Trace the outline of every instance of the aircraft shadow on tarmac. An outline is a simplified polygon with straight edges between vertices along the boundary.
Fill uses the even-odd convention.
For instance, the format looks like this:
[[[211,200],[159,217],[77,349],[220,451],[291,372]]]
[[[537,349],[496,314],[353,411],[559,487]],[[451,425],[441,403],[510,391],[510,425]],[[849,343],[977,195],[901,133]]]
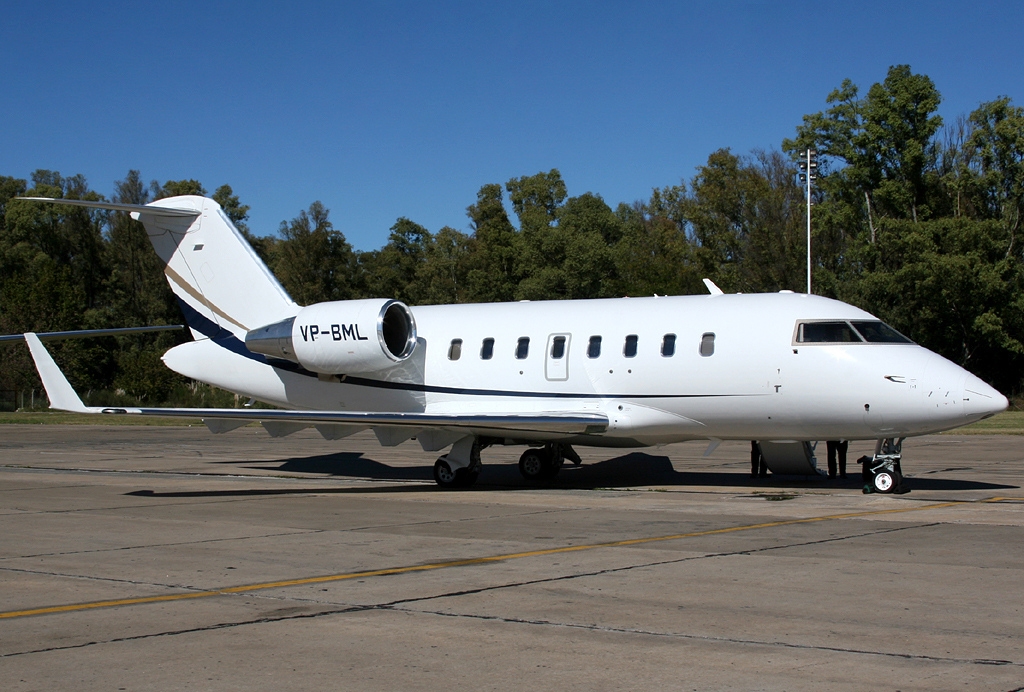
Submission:
[[[847,479],[775,475],[755,479],[734,470],[712,471],[676,471],[667,457],[635,452],[578,467],[567,463],[555,478],[541,483],[530,483],[521,477],[516,464],[485,464],[478,482],[471,490],[506,489],[511,490],[550,487],[573,489],[625,488],[640,486],[728,487],[747,490],[754,489],[861,488],[863,484],[858,465]],[[294,458],[245,466],[250,469],[298,474],[312,474],[379,481],[432,481],[432,465],[414,466],[390,466],[358,453],[338,453]],[[227,496],[332,493],[426,492],[435,490],[435,486],[416,483],[389,487],[264,489],[157,493],[153,491],[137,491],[127,494],[145,496]],[[933,491],[1014,489],[1018,486],[959,479],[946,479],[907,476],[905,482],[910,489]],[[223,461],[214,463],[236,465],[237,462]]]

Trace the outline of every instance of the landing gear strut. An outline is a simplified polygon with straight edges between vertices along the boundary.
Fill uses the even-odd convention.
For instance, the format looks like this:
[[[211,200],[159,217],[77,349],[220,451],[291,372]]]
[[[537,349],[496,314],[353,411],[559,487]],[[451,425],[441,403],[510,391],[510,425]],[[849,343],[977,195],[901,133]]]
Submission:
[[[904,487],[901,466],[901,447],[904,438],[887,438],[877,441],[875,454],[871,457],[865,456],[859,460],[862,464],[862,477],[865,483],[863,492],[866,494],[876,492],[902,494],[910,491]]]
[[[455,446],[450,453],[437,458],[433,468],[434,479],[439,487],[447,489],[472,487],[478,479],[482,466],[480,456],[481,445],[479,441],[474,439],[469,452],[469,465],[467,466],[453,468],[454,460],[448,457],[456,452]]]
[[[563,464],[566,456],[561,445],[549,443],[540,448],[529,448],[521,456],[519,462],[519,469],[521,474],[526,480],[533,481],[547,480],[556,476]]]

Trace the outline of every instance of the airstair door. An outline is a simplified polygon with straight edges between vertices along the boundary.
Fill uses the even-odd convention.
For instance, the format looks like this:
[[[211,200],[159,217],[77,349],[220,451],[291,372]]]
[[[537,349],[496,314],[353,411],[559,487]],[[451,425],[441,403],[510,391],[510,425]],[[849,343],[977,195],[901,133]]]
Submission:
[[[545,375],[548,381],[563,381],[568,379],[568,363],[569,343],[571,338],[571,334],[553,334],[548,337],[545,359]]]

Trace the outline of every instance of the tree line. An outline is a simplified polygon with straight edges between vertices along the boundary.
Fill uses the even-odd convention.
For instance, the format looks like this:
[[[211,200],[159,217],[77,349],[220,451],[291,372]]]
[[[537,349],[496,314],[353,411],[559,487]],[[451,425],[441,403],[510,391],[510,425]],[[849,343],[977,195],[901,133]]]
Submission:
[[[814,292],[846,301],[874,313],[921,344],[964,366],[1010,395],[1019,393],[1024,379],[1024,302],[1020,227],[1024,196],[1024,110],[1001,96],[946,124],[937,112],[941,96],[931,79],[899,64],[864,93],[848,79],[826,97],[824,110],[804,116],[793,137],[772,148],[738,155],[726,147],[713,152],[689,180],[653,190],[648,199],[611,206],[593,191],[572,198],[558,169],[483,185],[467,209],[467,227],[431,230],[403,216],[396,221],[383,248],[355,252],[319,200],[281,224],[276,235],[255,236],[247,226],[248,209],[226,184],[212,194],[299,304],[380,296],[421,304],[693,294],[705,292],[701,279],[708,276],[726,292],[805,290],[805,190],[797,178],[798,153],[810,147],[820,152],[820,169],[812,192]],[[0,330],[5,333],[176,323],[183,320],[142,227],[125,214],[18,202],[21,195],[103,200],[83,178],[39,169],[27,180],[0,176]],[[73,383],[97,402],[210,403],[217,395],[164,369],[158,358],[168,347],[188,338],[183,332],[152,335],[65,342],[53,348]],[[139,204],[177,194],[209,194],[196,179],[146,184],[135,169],[115,184],[111,201]],[[40,386],[24,347],[0,351],[0,389],[28,389]]]

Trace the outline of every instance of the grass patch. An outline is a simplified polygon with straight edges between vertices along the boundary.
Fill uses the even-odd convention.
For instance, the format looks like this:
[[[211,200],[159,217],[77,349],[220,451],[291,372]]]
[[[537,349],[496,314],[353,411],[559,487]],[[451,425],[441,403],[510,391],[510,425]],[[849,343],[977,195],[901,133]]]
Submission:
[[[942,434],[997,434],[1024,435],[1024,410],[1007,410],[992,417],[964,427],[948,431]]]
[[[176,426],[183,427],[191,425],[202,425],[201,419],[139,416],[140,415],[120,415],[112,414],[102,415],[44,411],[42,412],[8,412],[0,413],[0,424],[50,424],[73,425],[117,425],[140,426]]]

